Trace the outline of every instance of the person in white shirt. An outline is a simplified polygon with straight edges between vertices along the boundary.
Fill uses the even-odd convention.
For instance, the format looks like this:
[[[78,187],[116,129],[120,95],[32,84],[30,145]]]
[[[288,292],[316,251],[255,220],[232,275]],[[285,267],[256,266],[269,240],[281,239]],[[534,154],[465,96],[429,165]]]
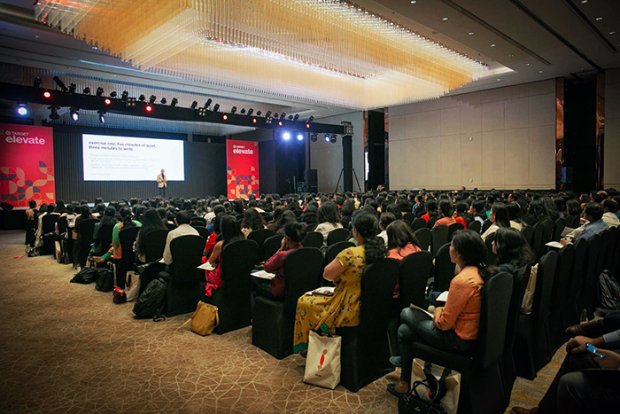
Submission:
[[[602,219],[609,227],[615,227],[620,225],[620,221],[618,218],[617,213],[619,208],[618,204],[615,200],[611,199],[607,199],[602,202],[602,205],[604,212]]]
[[[170,246],[171,241],[178,237],[188,235],[199,235],[198,231],[189,224],[190,220],[190,214],[184,211],[180,211],[176,216],[175,221],[178,227],[168,233],[163,254],[163,260],[166,265],[171,265],[173,262]]]
[[[323,235],[325,242],[327,239],[328,233],[337,228],[341,228],[343,227],[340,221],[340,215],[337,207],[335,203],[330,201],[327,201],[321,205],[321,206],[318,210],[318,219],[319,223],[314,231],[319,232]]]

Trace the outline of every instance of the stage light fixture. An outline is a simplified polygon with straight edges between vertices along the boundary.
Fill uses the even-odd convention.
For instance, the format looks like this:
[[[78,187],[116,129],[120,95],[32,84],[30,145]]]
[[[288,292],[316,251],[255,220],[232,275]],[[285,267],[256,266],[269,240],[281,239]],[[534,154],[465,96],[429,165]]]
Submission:
[[[313,122],[314,120],[314,116],[310,116],[307,121],[308,124],[309,122],[309,124]]]
[[[77,91],[76,90],[77,87],[75,83],[70,83],[69,88],[69,93],[73,94]]]
[[[105,114],[106,112],[102,110],[99,110],[98,113],[99,122],[102,124],[106,123],[105,122]]]
[[[52,98],[52,94],[51,92],[46,90],[47,91],[44,91],[42,95],[44,99],[50,99]]]
[[[252,123],[255,124],[257,123],[257,120],[254,116],[252,119]]]
[[[234,114],[236,113],[237,109],[236,105],[235,107],[234,105],[231,109],[231,114],[235,115]]]
[[[277,113],[276,112],[273,116],[274,119],[278,119],[279,118],[279,114]]]
[[[51,106],[47,108],[51,111],[50,112],[49,118],[52,120],[58,120],[60,117],[57,111],[58,107],[54,106]]]
[[[167,104],[167,99],[165,97],[161,97],[163,98],[160,100],[160,103],[164,105]]]
[[[294,121],[297,121],[299,118],[299,114],[295,114],[293,118]]]
[[[211,98],[207,99],[207,100],[204,105],[204,108],[207,109],[209,108],[212,102],[212,99]]]
[[[283,111],[280,116],[280,119],[285,119],[286,115],[285,111],[284,113]]]
[[[175,97],[173,97],[173,98],[170,105],[172,106],[170,107],[176,107],[177,103],[178,103],[178,99]]]
[[[213,108],[213,112],[218,112],[218,111],[220,107],[220,105],[216,103]]]
[[[331,135],[330,140],[329,142],[332,143],[336,143],[337,141],[337,135],[335,134],[333,135]]]
[[[198,104],[198,102],[197,101],[193,101],[190,107],[193,110],[195,110]]]
[[[290,132],[286,131],[282,133],[282,138],[284,141],[288,141],[291,139],[291,135]]]
[[[240,112],[241,116],[242,115],[246,114],[246,109],[244,108],[242,108]]]
[[[33,81],[33,86],[38,89],[41,85],[41,78],[38,76],[36,76]]]
[[[306,129],[309,129],[310,127],[310,123],[306,123],[305,125]]]
[[[248,116],[251,116],[252,115],[254,111],[253,108],[249,108],[248,112],[247,113]]]
[[[259,116],[263,115],[261,114],[263,113],[259,110],[260,111],[257,111],[256,115]]]
[[[325,142],[330,142],[330,135],[326,133],[325,135],[324,133],[324,138]]]
[[[19,104],[17,108],[17,114],[23,117],[27,116],[29,113],[29,111],[26,105],[24,104]]]
[[[293,115],[289,115],[287,119],[290,121],[294,120],[293,119]]]
[[[310,138],[311,142],[317,142],[318,140],[318,135],[315,133],[314,133],[310,135]]]
[[[127,108],[131,107],[135,107],[136,103],[136,99],[135,97],[131,97],[126,99],[125,105]]]
[[[83,90],[83,94],[88,95],[92,92],[91,91],[89,87],[85,87]]]
[[[109,98],[105,98],[104,100],[104,104],[107,106],[111,105],[112,104],[112,100]]]
[[[282,121],[278,121],[278,123],[277,123],[279,127],[283,126],[283,122]]]
[[[116,98],[117,97],[117,93],[116,91],[112,91],[110,94],[111,99],[112,98]]]
[[[271,111],[267,111],[267,113],[265,115],[266,118],[270,118],[272,113]]]
[[[154,104],[156,100],[157,99],[155,95],[151,95],[149,98],[149,102],[150,104]]]
[[[227,114],[223,114],[222,116],[222,120],[226,121],[228,120],[228,116]]]
[[[144,94],[140,94],[142,95],[139,95],[139,101],[144,102],[146,98]]]
[[[56,84],[63,92],[67,92],[68,90],[67,86],[64,83],[58,76],[54,76],[53,79]]]
[[[303,141],[304,137],[302,133],[297,133],[296,137],[298,141]]]
[[[121,100],[126,101],[128,97],[128,90],[127,92],[126,90],[122,92],[121,96]]]
[[[96,90],[96,96],[99,97],[103,95],[104,91],[105,90],[101,87],[98,87]]]
[[[153,110],[153,106],[151,104],[147,104],[145,107],[145,111],[148,113],[151,113]]]
[[[76,107],[70,107],[70,115],[73,120],[73,121],[77,121],[79,118],[79,109]]]

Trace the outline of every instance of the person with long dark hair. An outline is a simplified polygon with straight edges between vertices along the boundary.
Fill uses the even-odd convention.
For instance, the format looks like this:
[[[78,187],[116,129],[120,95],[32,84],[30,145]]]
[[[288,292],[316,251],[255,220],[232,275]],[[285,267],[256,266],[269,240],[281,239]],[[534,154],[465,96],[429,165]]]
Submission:
[[[102,229],[105,227],[109,228],[112,227],[112,228],[117,224],[116,215],[116,210],[113,206],[109,205],[105,209],[100,221],[95,224],[93,235],[93,246],[91,247],[90,256],[98,256],[104,253],[109,249],[109,245],[102,246],[102,240],[104,236]],[[109,238],[109,232],[108,235]]]
[[[529,264],[533,264],[536,259],[534,253],[522,234],[518,230],[511,228],[500,228],[495,233],[495,237],[492,245],[493,251],[497,256],[496,273],[504,272],[508,272],[514,275],[516,271]]]
[[[241,228],[242,232],[246,238],[253,231],[260,230],[265,228],[265,223],[263,218],[259,212],[252,208],[248,208],[243,214],[243,219],[241,223]]]
[[[221,254],[225,246],[235,241],[244,239],[240,224],[234,216],[230,215],[222,215],[220,222],[220,228],[222,240],[216,243],[212,253],[210,254],[209,262],[215,269],[206,271],[206,280],[205,293],[206,297],[211,297],[214,291],[223,285],[223,281],[221,277],[221,269],[222,261]]]
[[[387,243],[388,253],[386,257],[400,260],[409,255],[420,251],[419,242],[413,233],[409,225],[403,220],[396,220],[389,224],[386,229],[388,243]]]
[[[487,237],[496,232],[499,228],[503,227],[507,228],[510,227],[510,220],[507,207],[502,203],[494,203],[491,208],[490,218],[489,219],[492,224],[482,235],[482,240],[485,241]]]
[[[314,231],[319,232],[323,235],[325,242],[329,233],[334,229],[343,227],[340,221],[341,220],[339,211],[337,205],[333,202],[329,201],[322,204],[318,211],[318,224]]]
[[[143,213],[142,226],[137,236],[134,247],[137,260],[143,263],[146,261],[145,254],[146,240],[148,239],[148,235],[154,231],[161,230],[168,230],[156,209],[150,208]]]
[[[374,215],[362,212],[355,215],[352,222],[352,234],[358,246],[348,248],[339,253],[336,258],[325,267],[323,275],[324,279],[334,282],[335,288],[332,296],[304,295],[299,298],[297,305],[294,329],[294,352],[299,352],[303,354],[307,351],[309,331],[321,329],[333,332],[338,327],[350,327],[359,325],[361,289],[361,275],[365,266],[385,257],[385,245],[382,239],[378,238],[378,224]]]
[[[115,224],[112,233],[112,245],[106,254],[100,257],[94,255],[93,260],[98,263],[106,261],[110,259],[120,260],[122,257],[122,249],[119,234],[122,229],[132,227],[141,227],[142,224],[138,221],[133,219],[131,209],[126,206],[122,206],[119,212],[121,220]],[[105,207],[110,208],[111,206]]]
[[[485,262],[487,254],[487,249],[481,237],[476,232],[469,230],[462,230],[456,232],[450,245],[450,258],[461,270],[451,281],[448,293],[448,297],[445,307],[435,307],[433,319],[410,308],[403,309],[401,313],[401,324],[398,329],[398,343],[400,351],[400,358],[396,363],[401,366],[400,382],[388,384],[388,391],[398,396],[410,391],[413,359],[412,343],[419,341],[423,342],[437,349],[462,354],[468,354],[474,351],[477,343],[481,308],[481,291],[485,280],[488,276]]]

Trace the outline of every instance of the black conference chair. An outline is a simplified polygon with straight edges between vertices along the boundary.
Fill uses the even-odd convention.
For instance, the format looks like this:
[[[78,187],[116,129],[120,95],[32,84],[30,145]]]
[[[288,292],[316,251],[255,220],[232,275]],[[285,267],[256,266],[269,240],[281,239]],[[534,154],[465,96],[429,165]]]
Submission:
[[[109,250],[112,245],[112,237],[113,231],[115,224],[106,224],[101,226],[98,232],[98,236],[99,240],[92,240],[96,243],[98,241],[100,246],[102,251],[96,252],[95,251],[96,255],[103,255]]]
[[[440,248],[435,259],[434,274],[434,285],[433,290],[442,292],[449,290],[450,283],[455,274],[455,264],[451,262],[449,251],[450,243],[447,243]]]
[[[145,289],[149,282],[157,277],[160,271],[165,270],[165,264],[158,262],[163,256],[167,236],[169,231],[166,229],[162,229],[149,232],[146,237],[144,243],[144,255],[147,264],[144,269],[140,271],[140,294]]]
[[[360,322],[359,326],[338,328],[335,332],[342,337],[341,350],[341,384],[350,391],[356,392],[361,388],[386,374],[394,369],[389,362],[390,355],[387,331],[389,319],[393,311],[393,291],[398,277],[399,263],[393,259],[381,259],[367,266],[361,276],[361,301]]]
[[[426,288],[428,281],[432,275],[433,265],[433,261],[431,253],[426,251],[421,251],[407,256],[400,261],[398,283],[399,281],[399,310],[409,306],[412,303],[425,309],[429,306],[426,297]]]
[[[305,247],[312,247],[321,248],[323,245],[324,239],[322,234],[318,232],[309,232],[305,237],[303,241],[302,240],[302,245]]]
[[[133,248],[133,246],[140,228],[133,226],[134,227],[123,228],[119,233],[119,237],[122,254],[122,256],[120,260],[113,261],[114,265],[115,277],[116,285],[124,290],[125,287],[126,273],[133,268],[135,261],[135,254]]]
[[[520,314],[518,330],[514,353],[518,376],[529,379],[534,379],[538,371],[550,361],[549,333],[550,311],[550,303],[558,257],[557,253],[553,251],[548,253],[539,261],[532,313],[528,315]]]
[[[487,265],[495,265],[497,262],[497,257],[492,248],[496,235],[497,234],[493,233],[489,235],[488,235],[485,241],[485,245],[487,250],[487,256],[486,261]]]
[[[264,243],[266,239],[275,235],[274,231],[267,229],[261,229],[250,232],[247,239],[256,242],[258,246],[258,255],[257,262],[266,261],[269,257],[265,257]]]
[[[471,230],[480,234],[481,228],[482,226],[480,222],[475,220],[472,220],[468,225],[468,230]]]
[[[415,232],[420,229],[425,228],[427,228],[427,224],[425,220],[421,218],[418,217],[413,220],[411,224],[412,231]]]
[[[431,230],[425,227],[417,230],[415,230],[414,234],[420,245],[420,248],[425,251],[428,251],[431,244],[432,235]]]
[[[544,255],[547,250],[545,243],[545,228],[541,222],[537,222],[533,227],[532,233],[531,246],[537,258],[540,259]]]
[[[574,325],[580,322],[581,316],[585,306],[580,301],[580,292],[582,291],[584,284],[587,265],[589,244],[587,240],[581,239],[574,244],[575,248],[574,262],[573,264],[570,283],[569,297],[567,299],[570,305],[565,315],[565,327]]]
[[[345,249],[350,247],[354,247],[355,245],[354,243],[347,241],[342,241],[328,246],[325,252],[324,262],[324,266],[326,266],[333,261],[340,252]],[[327,280],[322,278],[322,272],[319,278],[319,285],[324,286],[333,286],[333,282]]]
[[[560,218],[556,219],[555,223],[554,224],[554,228],[552,240],[553,241],[559,242],[561,238],[561,235],[564,230],[566,226],[566,219],[560,217]]]
[[[77,260],[77,264],[82,268],[86,266],[88,255],[91,248],[91,244],[93,239],[94,227],[98,220],[92,219],[83,219],[79,221],[79,230],[78,237],[76,245],[76,253],[75,257]]]
[[[588,250],[587,264],[585,269],[585,273],[582,288],[579,294],[578,302],[585,311],[589,321],[594,318],[594,311],[598,301],[597,299],[598,289],[598,278],[601,272],[600,265],[600,258],[603,248],[603,234],[597,234],[588,240],[589,245]]]
[[[252,344],[267,352],[279,360],[293,353],[293,337],[296,308],[298,298],[307,292],[316,288],[323,264],[323,256],[319,249],[311,247],[303,247],[292,252],[287,255],[284,262],[285,286],[284,300],[271,299],[259,295],[255,297],[252,327]]]
[[[59,218],[59,214],[53,213],[51,214],[47,214],[41,219],[42,225],[42,244],[39,250],[39,255],[50,255],[54,254],[56,230],[55,226]]]
[[[438,251],[441,246],[445,245],[448,241],[448,233],[449,235],[448,227],[444,226],[439,226],[432,228],[431,233],[432,236],[431,241],[431,251],[434,257],[436,257]]]
[[[210,298],[204,298],[205,301],[218,307],[219,317],[219,325],[214,332],[221,334],[248,326],[251,322],[252,313],[250,296],[252,285],[250,273],[255,265],[258,252],[258,245],[252,240],[239,240],[224,246],[221,257],[221,267],[223,286],[215,290]]]
[[[481,227],[480,233],[483,234],[490,228],[493,223],[489,220],[488,219],[484,221]]]
[[[158,275],[168,281],[167,285],[166,302],[164,312],[167,316],[171,316],[188,313],[194,311],[201,295],[201,280],[204,280],[200,271],[197,267],[201,264],[201,260],[204,247],[204,241],[201,236],[191,235],[176,237],[170,243],[170,249],[173,262],[168,271],[160,272]]]
[[[351,237],[351,233],[346,229],[342,228],[338,228],[329,232],[327,238],[327,246],[340,242],[349,240]]]
[[[533,249],[534,248],[533,243],[533,237],[534,233],[533,228],[532,226],[524,226],[521,231],[521,233],[530,247]]]
[[[267,260],[270,258],[280,249],[282,241],[283,235],[279,234],[274,235],[269,237],[265,240],[263,244],[263,248],[265,260]],[[257,251],[257,257],[258,255],[258,250]]]
[[[567,300],[570,296],[572,268],[574,264],[575,250],[575,246],[569,243],[559,251],[558,261],[551,301],[550,330],[550,342],[552,354],[564,343],[564,331],[566,327],[566,314],[570,311],[569,307],[573,305]]]
[[[440,350],[421,342],[414,342],[411,346],[414,353],[414,357],[457,371],[461,374],[461,387],[458,408],[458,413],[472,413],[481,414],[502,412],[506,406],[503,391],[499,362],[504,352],[509,307],[513,286],[513,276],[507,273],[500,273],[487,281],[483,286],[480,321],[478,348],[476,352],[470,355],[461,355]]]
[[[405,213],[404,212],[402,219],[406,222],[411,226],[416,217],[415,216],[413,213],[409,212]]]
[[[464,226],[460,223],[454,223],[449,226],[448,227],[448,241],[451,241],[456,231],[463,230],[464,228]]]
[[[206,219],[202,218],[204,217],[195,216],[190,219],[190,225],[194,227],[198,226],[205,227],[207,226]]]

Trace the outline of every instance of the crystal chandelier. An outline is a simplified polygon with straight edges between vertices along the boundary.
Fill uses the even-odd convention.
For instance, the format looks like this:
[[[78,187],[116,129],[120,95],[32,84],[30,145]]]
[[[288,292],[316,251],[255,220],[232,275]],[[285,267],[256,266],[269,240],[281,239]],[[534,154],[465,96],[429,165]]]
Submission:
[[[42,0],[34,10],[37,20],[93,44],[144,71],[170,75],[253,94],[274,96],[303,102],[364,109],[397,105],[441,96],[482,76],[486,69],[484,65],[347,2],[332,0]]]

